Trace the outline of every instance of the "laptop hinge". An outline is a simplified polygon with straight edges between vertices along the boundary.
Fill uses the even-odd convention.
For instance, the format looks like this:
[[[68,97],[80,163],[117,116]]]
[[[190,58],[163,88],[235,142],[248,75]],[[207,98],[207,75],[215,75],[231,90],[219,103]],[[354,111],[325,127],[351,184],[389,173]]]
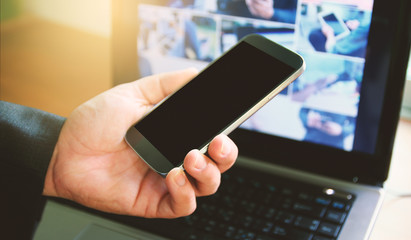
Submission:
[[[296,174],[301,176],[302,174],[307,176],[311,175],[317,177],[325,178],[329,178],[329,176],[323,175],[314,174],[295,169],[290,168],[282,166],[271,164],[253,159],[251,159],[245,156],[239,156],[237,163],[245,167],[251,167],[251,168],[269,172],[274,171],[280,175],[288,176]],[[346,180],[334,178],[335,180],[340,181],[351,182],[355,184],[367,185],[373,187],[382,187],[383,185],[381,182],[364,177],[360,178],[361,177],[354,177],[350,179],[344,179]]]
[[[353,177],[352,182],[355,183],[369,185],[374,186],[381,187],[383,186],[383,182],[375,180],[375,179],[363,177],[362,178],[358,177]]]

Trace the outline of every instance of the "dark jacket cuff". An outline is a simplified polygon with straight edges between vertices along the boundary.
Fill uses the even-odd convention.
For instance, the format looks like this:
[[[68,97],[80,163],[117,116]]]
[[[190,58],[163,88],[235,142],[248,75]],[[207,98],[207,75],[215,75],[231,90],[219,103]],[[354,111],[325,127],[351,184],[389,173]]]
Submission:
[[[28,239],[32,236],[34,228],[41,215],[44,205],[44,200],[42,194],[46,172],[50,161],[62,127],[65,120],[65,118],[39,110],[23,106],[0,101],[0,183],[2,193],[2,197],[0,201],[0,206],[2,214],[2,218],[7,219],[6,229],[13,239]]]

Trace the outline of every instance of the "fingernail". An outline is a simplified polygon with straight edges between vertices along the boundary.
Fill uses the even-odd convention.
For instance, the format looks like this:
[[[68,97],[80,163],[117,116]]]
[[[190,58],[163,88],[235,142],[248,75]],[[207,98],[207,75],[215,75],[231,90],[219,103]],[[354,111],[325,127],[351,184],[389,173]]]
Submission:
[[[230,147],[226,139],[224,139],[222,144],[221,151],[220,151],[222,156],[226,156],[230,151]]]
[[[185,185],[186,181],[186,177],[183,171],[184,170],[179,169],[175,176],[174,181],[175,181],[177,185],[181,187]]]
[[[206,162],[204,158],[200,157],[198,153],[197,152],[196,157],[194,167],[199,170],[203,170],[206,166]]]

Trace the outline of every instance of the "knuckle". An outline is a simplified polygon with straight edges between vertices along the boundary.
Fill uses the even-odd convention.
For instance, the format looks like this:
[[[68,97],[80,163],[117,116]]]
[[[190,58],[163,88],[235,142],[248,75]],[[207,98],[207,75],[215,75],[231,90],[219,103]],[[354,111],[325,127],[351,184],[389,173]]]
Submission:
[[[190,215],[195,212],[197,205],[196,207],[196,202],[195,200],[190,204],[185,205],[183,209],[182,208],[179,214],[176,214],[177,216],[182,217]]]
[[[205,184],[203,184],[202,190],[200,187],[200,191],[202,196],[206,196],[211,195],[216,193],[220,185],[220,183],[221,177],[219,173],[218,176],[219,177],[212,177],[207,180]]]

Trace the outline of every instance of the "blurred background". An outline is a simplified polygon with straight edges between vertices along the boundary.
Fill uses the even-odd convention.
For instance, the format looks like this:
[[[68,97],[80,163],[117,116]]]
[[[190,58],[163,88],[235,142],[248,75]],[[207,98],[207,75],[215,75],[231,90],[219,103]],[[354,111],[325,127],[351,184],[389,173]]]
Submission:
[[[79,104],[97,94],[111,87],[116,81],[112,79],[111,37],[112,15],[112,0],[106,0],[1,0],[1,24],[0,41],[1,45],[0,80],[0,99],[45,110],[59,115],[66,116]],[[402,114],[404,118],[411,119],[411,71],[408,71]]]
[[[52,0],[1,0],[1,32],[0,99],[37,108],[63,116],[67,116],[77,105],[112,86],[110,52],[111,14],[111,0]]]

